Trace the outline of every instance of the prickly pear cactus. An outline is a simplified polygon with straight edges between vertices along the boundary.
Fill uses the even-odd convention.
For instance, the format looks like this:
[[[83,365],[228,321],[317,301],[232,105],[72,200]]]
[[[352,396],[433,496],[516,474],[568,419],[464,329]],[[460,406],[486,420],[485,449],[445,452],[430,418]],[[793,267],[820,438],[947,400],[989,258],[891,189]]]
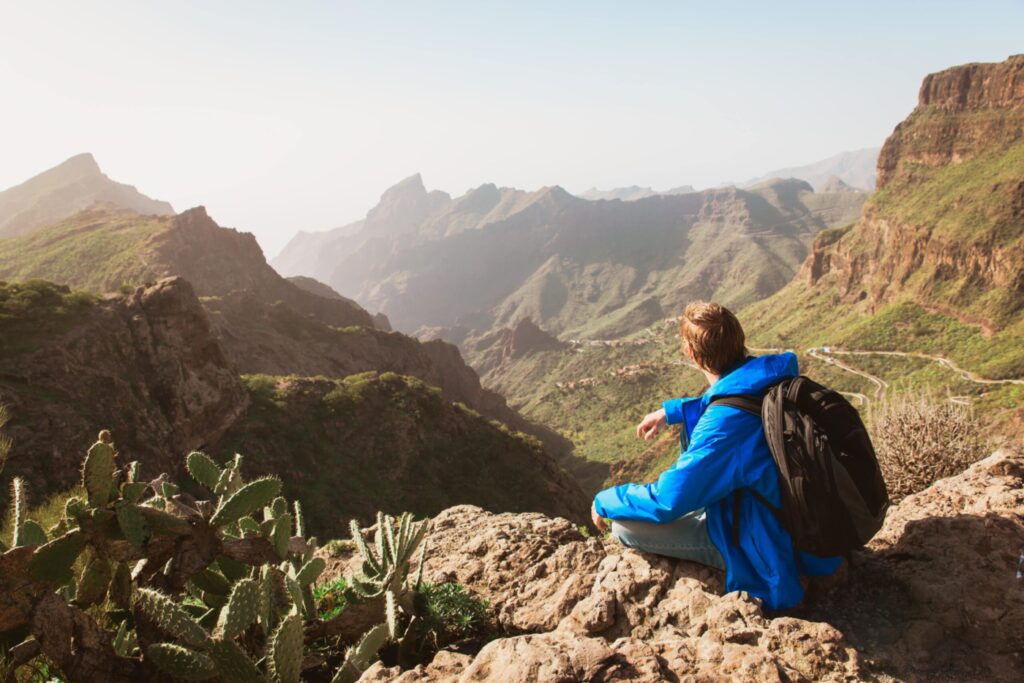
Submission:
[[[85,456],[81,470],[85,498],[69,497],[49,535],[28,516],[27,487],[20,478],[12,482],[13,545],[18,554],[0,552],[0,604],[15,606],[0,612],[0,638],[25,632],[69,683],[97,680],[86,672],[105,671],[114,683],[150,678],[154,668],[178,680],[299,682],[309,640],[319,642],[318,660],[338,664],[341,652],[324,648],[323,642],[351,644],[334,680],[355,680],[390,639],[400,644],[408,631],[404,605],[411,604],[410,562],[426,533],[426,523],[380,516],[372,550],[354,525],[354,538],[365,561],[352,601],[367,600],[383,622],[366,633],[347,625],[345,611],[328,622],[319,619],[312,591],[327,565],[316,553],[316,540],[304,536],[306,524],[301,505],[281,497],[282,481],[271,477],[245,482],[240,454],[221,466],[202,452],[189,453],[184,464],[190,476],[210,493],[210,500],[196,500],[164,476],[142,482],[138,462],[119,469],[112,435],[105,429]],[[32,613],[33,606],[56,601],[62,605],[44,633],[33,633],[43,622]],[[13,587],[31,594],[4,595]],[[102,623],[92,615],[105,614]]]

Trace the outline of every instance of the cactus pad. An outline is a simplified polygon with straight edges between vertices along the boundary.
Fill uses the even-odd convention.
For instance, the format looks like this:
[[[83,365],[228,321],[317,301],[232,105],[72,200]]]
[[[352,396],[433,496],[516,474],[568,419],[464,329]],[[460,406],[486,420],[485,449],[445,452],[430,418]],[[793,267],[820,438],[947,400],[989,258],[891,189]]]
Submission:
[[[290,513],[286,512],[275,519],[271,535],[271,542],[280,558],[285,559],[288,554],[288,548],[291,537],[292,521]]]
[[[218,672],[215,663],[209,656],[179,645],[171,643],[153,643],[146,650],[146,657],[151,661],[161,670],[176,678],[184,680],[205,680],[213,677]]]
[[[63,584],[70,580],[73,575],[72,569],[75,562],[85,545],[86,538],[79,530],[73,530],[56,539],[36,548],[29,563],[29,575],[33,580],[58,584]]]
[[[256,665],[245,651],[234,640],[214,640],[208,651],[209,655],[216,665],[219,674],[226,683],[251,683],[264,680]]]
[[[119,562],[113,571],[113,575],[109,587],[109,598],[112,603],[119,608],[123,609],[127,609],[130,605],[132,591],[131,572],[127,564],[123,562]]]
[[[315,557],[303,565],[296,575],[296,579],[302,587],[308,586],[317,580],[326,567],[326,563],[324,559],[320,557]]]
[[[170,598],[153,589],[141,588],[137,591],[136,604],[155,624],[162,631],[191,645],[200,646],[206,645],[210,640],[207,632],[180,606]]]
[[[219,466],[208,456],[204,453],[196,451],[189,454],[186,459],[186,469],[194,480],[211,492],[215,490],[223,472]]]
[[[89,450],[85,459],[82,470],[83,484],[87,492],[90,505],[97,507],[105,506],[110,500],[114,482],[115,460],[115,451],[111,445],[98,440]]]
[[[106,596],[113,572],[109,561],[104,558],[93,555],[84,567],[80,576],[76,593],[76,602],[81,606],[88,606],[102,602]]]
[[[299,683],[303,653],[303,624],[302,619],[298,614],[292,613],[284,618],[272,636],[268,656],[268,668],[275,683]]]
[[[232,589],[226,605],[221,611],[217,627],[217,636],[224,639],[233,639],[242,634],[258,618],[260,603],[260,587],[257,581],[247,577],[235,583]]]
[[[250,514],[264,505],[279,493],[282,483],[280,479],[274,478],[266,478],[256,480],[240,488],[220,505],[209,522],[214,526],[225,526],[234,522],[243,516]]]
[[[27,518],[21,525],[17,535],[18,545],[40,545],[44,544],[49,540],[45,531],[36,521]]]
[[[122,503],[117,506],[116,510],[118,526],[125,539],[137,548],[143,548],[151,534],[149,527],[139,507],[133,504]]]

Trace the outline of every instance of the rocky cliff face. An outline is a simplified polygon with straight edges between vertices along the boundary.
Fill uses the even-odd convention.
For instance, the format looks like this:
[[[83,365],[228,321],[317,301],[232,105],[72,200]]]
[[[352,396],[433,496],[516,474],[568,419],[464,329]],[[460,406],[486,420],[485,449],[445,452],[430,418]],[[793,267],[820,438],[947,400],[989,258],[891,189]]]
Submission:
[[[95,438],[98,428],[110,427],[126,455],[142,462],[144,475],[153,476],[162,471],[177,472],[183,453],[216,441],[245,410],[249,399],[244,387],[212,334],[205,314],[190,285],[178,277],[140,288],[131,293],[96,302],[80,320],[64,329],[54,330],[40,323],[36,334],[0,355],[0,403],[7,405],[13,418],[8,430],[14,444],[4,474],[25,476],[37,492],[65,490],[77,482],[81,454]],[[0,322],[0,337],[11,333],[11,321]]]
[[[1024,58],[1023,54],[997,64],[970,64],[927,76],[922,85],[917,109],[895,129],[883,148],[878,162],[879,192],[866,206],[857,227],[842,236],[825,234],[814,247],[802,275],[811,286],[825,280],[848,302],[866,301],[870,311],[905,294],[924,306],[942,310],[965,322],[981,324],[991,332],[1015,323],[1024,307],[1024,110]]]
[[[882,148],[878,161],[878,189],[903,176],[907,179],[916,164],[933,167],[957,164],[993,148],[993,144],[1012,144],[1024,136],[1024,55],[1016,55],[1000,63],[972,64],[955,67],[926,76],[920,88],[918,105],[914,112],[898,126]]]
[[[788,614],[766,615],[758,603],[744,594],[722,594],[721,574],[701,566],[622,549],[614,541],[584,537],[568,522],[533,514],[492,515],[468,506],[449,509],[433,520],[426,579],[434,582],[458,580],[489,600],[504,635],[473,655],[441,651],[430,665],[404,672],[377,664],[361,681],[441,682],[498,681],[702,681],[1019,680],[1024,673],[1024,598],[1014,574],[1024,536],[1024,456],[1006,450],[900,503],[870,547],[854,556],[846,585],[828,594],[826,582],[814,583],[806,605]],[[354,561],[345,555],[332,558],[334,573],[344,572]]]
[[[171,205],[166,202],[152,199],[140,193],[132,186],[115,182],[104,175],[91,154],[79,154],[19,185],[0,192],[0,237],[7,237],[28,233],[35,229],[63,219],[96,203],[107,204],[144,214],[165,215],[174,213]]]
[[[180,276],[191,282],[211,319],[213,335],[219,340],[230,363],[241,373],[340,377],[369,370],[390,371],[415,376],[442,389],[449,400],[461,401],[490,417],[539,435],[552,447],[567,448],[553,434],[533,427],[508,407],[500,396],[481,388],[477,374],[465,363],[456,348],[440,341],[425,344],[406,336],[375,329],[374,319],[356,303],[341,296],[324,296],[280,277],[267,263],[253,235],[217,225],[200,206],[173,217],[144,217],[118,210],[90,210],[29,236],[0,242],[0,278],[15,280],[45,278],[78,288],[102,292],[117,288],[120,283]],[[83,245],[102,244],[102,249],[84,252]]]
[[[348,518],[369,519],[377,509],[433,514],[455,502],[469,502],[495,510],[536,510],[584,521],[587,502],[575,481],[563,471],[537,441],[516,433],[450,398],[452,394],[515,427],[529,427],[499,396],[486,391],[450,344],[421,344],[401,335],[360,328],[348,334],[365,337],[347,347],[346,379],[305,379],[259,375],[241,378],[215,334],[190,284],[182,278],[169,278],[105,300],[86,298],[49,283],[0,286],[0,404],[7,406],[13,419],[6,431],[14,445],[3,474],[27,478],[37,499],[78,484],[80,458],[101,427],[111,429],[126,460],[140,460],[145,477],[167,472],[178,476],[184,454],[202,448],[223,461],[240,451],[253,472],[278,474],[307,506],[311,528],[339,536]],[[375,372],[374,363],[429,377],[448,391],[390,372]]]

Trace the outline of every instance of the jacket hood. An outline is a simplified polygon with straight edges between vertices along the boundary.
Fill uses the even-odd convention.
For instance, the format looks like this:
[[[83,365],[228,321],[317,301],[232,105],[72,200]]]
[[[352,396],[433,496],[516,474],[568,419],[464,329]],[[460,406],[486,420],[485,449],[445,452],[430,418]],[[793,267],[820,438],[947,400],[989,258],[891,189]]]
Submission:
[[[799,374],[797,356],[791,352],[780,353],[748,358],[737,367],[721,378],[705,392],[703,399],[704,405],[719,396],[743,394],[761,395],[770,386],[786,378],[795,377]]]

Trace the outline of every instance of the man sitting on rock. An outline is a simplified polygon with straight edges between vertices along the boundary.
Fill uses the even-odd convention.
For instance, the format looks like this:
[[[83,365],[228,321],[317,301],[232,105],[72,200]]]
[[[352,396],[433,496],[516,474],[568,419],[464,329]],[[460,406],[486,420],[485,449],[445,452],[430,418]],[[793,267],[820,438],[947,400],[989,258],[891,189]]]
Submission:
[[[767,609],[784,609],[797,605],[804,598],[800,575],[832,575],[842,562],[840,557],[822,558],[794,550],[791,538],[770,509],[751,494],[750,489],[777,507],[781,505],[778,470],[769,449],[759,417],[732,406],[708,404],[717,397],[733,395],[763,396],[771,385],[799,374],[796,355],[788,353],[751,357],[746,354],[744,331],[735,315],[719,304],[700,302],[688,304],[679,323],[684,352],[706,376],[711,386],[701,397],[665,400],[662,408],[647,415],[637,427],[637,438],[650,440],[667,425],[680,425],[683,450],[676,463],[651,484],[625,484],[604,490],[596,495],[591,513],[596,526],[603,531],[608,529],[605,519],[611,519],[611,534],[626,546],[661,555],[694,561],[726,571],[726,591],[741,590],[763,600]],[[733,534],[733,511],[739,510],[738,536]],[[733,492],[743,489],[744,493],[735,502]]]

